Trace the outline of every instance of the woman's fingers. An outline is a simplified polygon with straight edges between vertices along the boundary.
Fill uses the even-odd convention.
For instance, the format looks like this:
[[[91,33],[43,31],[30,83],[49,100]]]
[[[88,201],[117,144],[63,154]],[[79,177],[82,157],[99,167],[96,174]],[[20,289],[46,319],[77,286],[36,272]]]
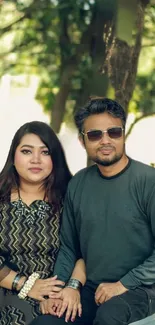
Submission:
[[[63,289],[61,287],[53,286],[51,286],[51,291],[54,292],[58,293]]]
[[[82,304],[80,302],[78,305],[78,316],[81,317],[82,313]]]
[[[43,304],[42,303],[41,301],[40,306],[40,310],[43,315],[45,313],[45,309]]]
[[[52,295],[52,293],[59,293],[62,289],[62,285],[63,287],[65,283],[63,281],[59,280],[57,280],[57,276],[52,277],[54,278],[42,279],[37,279],[31,290],[29,291],[28,296],[34,299],[36,299],[40,301],[42,301],[45,299],[42,297]]]
[[[60,291],[56,293],[57,292],[51,292],[49,295],[50,298],[57,299],[62,299],[62,290],[60,290]]]
[[[67,323],[70,318],[71,316],[72,313],[72,315],[75,314],[76,314],[77,309],[76,305],[72,305],[70,302],[70,305],[69,303],[66,311],[65,320]],[[72,321],[72,318],[71,319]]]
[[[49,281],[44,283],[40,283],[40,285],[38,282],[38,286],[43,287],[41,288],[46,287],[52,286],[52,287],[56,286],[60,286],[60,288],[61,290],[63,286],[64,288],[64,282],[63,282],[59,280],[54,280],[56,281]]]
[[[46,300],[45,300],[41,302],[40,303],[40,309],[42,313],[42,314],[46,314]]]
[[[41,288],[40,286],[39,290],[41,294],[45,295],[49,295],[53,296],[50,298],[57,298],[57,295],[59,295],[62,289],[54,286],[46,286],[48,287],[43,287]]]
[[[56,311],[55,309],[57,316],[59,314],[61,309],[62,304],[62,300],[61,303],[56,303]]]
[[[67,308],[68,307],[68,303],[64,301],[63,300],[60,310],[59,308],[59,312],[57,312],[57,316],[60,317],[63,315]]]
[[[51,285],[49,284],[54,285],[59,285],[64,286],[65,284],[65,282],[57,279],[57,276],[51,278],[40,280],[41,282],[42,280],[45,285]]]

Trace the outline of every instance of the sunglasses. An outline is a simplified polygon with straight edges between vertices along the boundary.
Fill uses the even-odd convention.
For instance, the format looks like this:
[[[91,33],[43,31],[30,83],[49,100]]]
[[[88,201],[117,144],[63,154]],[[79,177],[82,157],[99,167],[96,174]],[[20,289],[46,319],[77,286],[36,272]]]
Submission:
[[[103,131],[101,130],[92,130],[85,132],[87,133],[81,132],[83,135],[86,135],[89,141],[96,141],[101,140],[105,132],[108,136],[113,139],[117,139],[121,137],[124,129],[121,127],[111,127],[113,128],[108,128],[108,129]]]

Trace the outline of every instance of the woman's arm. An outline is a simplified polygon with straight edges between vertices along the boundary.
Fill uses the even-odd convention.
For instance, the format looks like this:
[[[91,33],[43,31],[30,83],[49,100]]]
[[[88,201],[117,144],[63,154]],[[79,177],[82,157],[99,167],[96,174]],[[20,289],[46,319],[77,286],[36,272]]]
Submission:
[[[12,285],[15,278],[17,274],[18,273],[12,270],[10,270],[9,274],[3,278],[3,279],[0,283],[0,287],[1,287],[12,290]],[[17,290],[18,292],[24,283],[26,279],[25,275],[24,277],[23,275],[19,280],[17,286]]]
[[[66,310],[65,320],[67,323],[71,317],[71,321],[74,321],[77,314],[81,317],[82,309],[82,308],[80,300],[80,291],[81,283],[83,287],[84,286],[86,281],[86,270],[84,261],[81,257],[76,263],[73,271],[71,276],[64,289],[61,290],[59,294],[52,294],[51,297],[59,298],[62,299],[62,304],[59,305],[56,311],[53,312],[52,308],[53,300],[46,301],[45,304],[47,304],[46,309],[47,309],[47,313],[50,313],[59,317],[61,317],[64,313]],[[44,302],[41,306],[41,309],[44,314]]]
[[[35,281],[29,290],[25,295],[37,300],[41,301],[44,300],[44,296],[46,296],[50,294],[50,293],[54,291],[58,292],[62,289],[58,286],[64,286],[64,284],[61,280],[57,280],[57,276],[45,279],[39,279],[35,280]],[[0,287],[5,288],[11,290],[15,290],[18,294],[29,278],[23,275],[19,275],[18,277],[18,273],[12,270],[11,269],[9,273],[0,283]]]

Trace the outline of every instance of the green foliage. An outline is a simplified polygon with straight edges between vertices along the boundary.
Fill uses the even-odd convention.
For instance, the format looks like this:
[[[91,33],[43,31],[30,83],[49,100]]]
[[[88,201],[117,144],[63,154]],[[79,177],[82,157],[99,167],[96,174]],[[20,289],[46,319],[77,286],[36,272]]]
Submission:
[[[139,112],[140,112],[145,115],[153,113],[155,113],[155,69],[153,69],[149,75],[143,75],[137,76],[135,91],[134,93],[133,100],[134,101],[136,105],[135,106]]]
[[[58,93],[61,87],[65,88],[68,81],[64,82],[63,77],[64,69],[68,70],[68,79],[71,80],[69,87],[68,100],[66,106],[66,113],[65,117],[69,122],[75,105],[77,108],[90,95],[105,95],[108,84],[107,77],[102,71],[103,64],[105,59],[108,42],[112,42],[115,28],[113,22],[117,20],[116,28],[118,37],[130,42],[132,28],[135,21],[135,0],[128,1],[124,0],[50,0],[13,0],[11,1],[4,1],[0,14],[0,73],[1,77],[5,73],[18,74],[22,73],[31,74],[37,74],[40,79],[38,90],[36,96],[37,100],[41,103],[45,111],[50,113],[53,107]],[[137,83],[135,92],[134,105],[136,111],[139,101],[143,102],[141,109],[147,104],[146,99],[150,97],[151,92],[149,86],[151,82],[153,86],[153,79],[145,80],[146,84],[143,88],[142,76],[138,76]],[[154,41],[153,27],[155,22],[155,11],[153,5],[149,5],[147,9],[144,33],[145,45],[146,46]],[[149,78],[147,72],[143,79]],[[148,93],[143,97],[144,92]]]
[[[144,42],[145,45],[149,45],[150,44],[154,46],[155,46],[154,39],[154,35],[155,19],[155,6],[153,5],[151,5],[146,8],[145,22],[143,34]]]
[[[155,113],[155,69],[154,70],[155,64],[155,44],[154,39],[155,17],[155,9],[154,5],[150,4],[146,9],[144,29],[143,34],[142,47],[140,56],[139,61],[138,71],[136,79],[136,84],[132,99],[129,106],[129,111],[134,112],[137,117],[137,112],[141,118],[143,116]]]

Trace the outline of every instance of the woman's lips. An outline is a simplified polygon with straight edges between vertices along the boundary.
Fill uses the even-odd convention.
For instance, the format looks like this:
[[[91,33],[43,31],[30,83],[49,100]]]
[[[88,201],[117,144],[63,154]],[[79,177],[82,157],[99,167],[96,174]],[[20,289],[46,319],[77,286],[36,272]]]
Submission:
[[[39,173],[42,169],[41,168],[37,168],[33,167],[34,168],[29,168],[30,171],[34,173]]]

